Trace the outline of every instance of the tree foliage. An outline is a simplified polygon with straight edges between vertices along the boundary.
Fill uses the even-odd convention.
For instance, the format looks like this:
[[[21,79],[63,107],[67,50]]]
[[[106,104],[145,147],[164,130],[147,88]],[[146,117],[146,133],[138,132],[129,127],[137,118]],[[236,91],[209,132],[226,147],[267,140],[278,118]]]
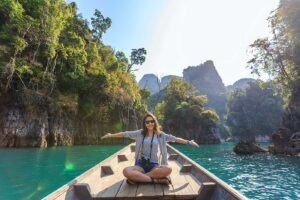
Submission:
[[[251,46],[251,52],[253,57],[248,61],[248,67],[256,74],[261,75],[261,73],[267,73],[272,78],[284,86],[285,96],[292,96],[292,100],[299,89],[300,79],[300,13],[300,2],[297,0],[291,0],[287,1],[281,1],[279,6],[271,15],[268,19],[271,29],[272,37],[257,39]]]
[[[194,134],[198,135],[205,134],[219,122],[219,118],[215,111],[203,108],[207,101],[206,96],[196,96],[197,92],[195,88],[191,85],[179,79],[173,78],[165,89],[165,94],[164,101],[156,105],[155,109],[155,113],[160,121],[161,121],[164,129],[178,135],[182,135],[183,137],[187,136],[183,134],[188,134],[197,140],[197,136],[193,137]]]
[[[128,66],[127,72],[131,72],[132,71],[132,67],[135,65],[141,65],[145,62],[146,58],[147,50],[143,48],[138,48],[140,49],[132,49],[132,51],[130,57],[130,64]]]
[[[111,25],[111,20],[103,16],[100,11],[96,10],[95,15],[91,20],[93,29],[89,28],[87,21],[77,14],[77,7],[75,3],[68,4],[62,0],[53,1],[49,0],[2,0],[0,6],[0,93],[15,94],[29,91],[43,95],[48,98],[61,109],[68,107],[75,112],[82,121],[98,119],[103,122],[111,123],[116,120],[120,120],[125,123],[133,115],[138,116],[137,112],[144,112],[146,107],[139,88],[131,73],[127,72],[128,59],[121,53],[116,55],[112,48],[102,43],[101,38]],[[138,52],[132,64],[141,64],[145,59],[145,50]]]
[[[128,73],[130,73],[134,71],[137,71],[137,69],[133,69],[133,66],[136,65],[141,65],[145,62],[146,58],[147,50],[143,48],[138,48],[140,49],[132,49],[130,57],[130,63],[124,53],[125,52],[117,51],[115,55],[120,64],[120,68],[124,71]]]
[[[254,83],[249,83],[249,87],[244,90],[238,90],[229,96],[228,109],[227,124],[230,128],[232,135],[238,137],[242,138],[251,139],[258,135],[268,135],[272,134],[274,130],[281,126],[281,119],[283,112],[283,101],[280,94],[276,94],[273,88],[271,83],[253,82]]]
[[[112,23],[111,19],[107,17],[107,18],[104,17],[101,12],[97,9],[96,8],[94,15],[96,17],[92,17],[91,19],[91,23],[93,28],[92,31],[99,40],[101,40],[103,35],[110,27]]]
[[[120,51],[116,52],[116,57],[119,62],[121,66],[121,68],[123,71],[127,71],[129,64],[129,62],[125,54],[123,53],[125,52],[121,52]]]

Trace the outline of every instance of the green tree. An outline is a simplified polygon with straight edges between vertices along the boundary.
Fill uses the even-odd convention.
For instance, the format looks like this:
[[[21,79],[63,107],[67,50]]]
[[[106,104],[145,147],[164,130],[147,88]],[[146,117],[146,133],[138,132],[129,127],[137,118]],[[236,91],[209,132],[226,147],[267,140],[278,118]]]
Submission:
[[[48,116],[53,115],[52,110],[65,116],[71,113],[73,117],[80,121],[77,128],[81,130],[77,140],[80,145],[84,137],[94,138],[86,141],[96,141],[94,137],[106,131],[114,131],[111,129],[130,128],[136,128],[141,116],[146,110],[146,102],[149,94],[140,90],[132,74],[127,72],[128,60],[123,53],[115,53],[111,47],[102,43],[101,38],[111,24],[111,20],[102,16],[101,12],[96,10],[95,16],[92,20],[92,29],[88,26],[88,22],[76,13],[78,8],[75,3],[68,4],[62,0],[2,0],[0,6],[0,101],[3,97],[18,96],[20,106],[36,105],[31,107],[30,112],[36,111],[38,105],[42,105],[44,110],[51,111]],[[97,130],[89,130],[90,127],[97,127]],[[144,54],[140,52],[141,61]],[[142,62],[133,61],[137,64]]]
[[[296,0],[285,1],[281,0],[278,8],[273,12],[269,18],[269,22],[272,33],[272,37],[256,40],[251,46],[253,58],[249,60],[248,65],[253,72],[259,75],[262,73],[267,73],[278,83],[283,87],[283,95],[286,105],[286,111],[283,117],[283,126],[290,129],[295,132],[300,130],[300,118],[298,114],[299,110],[300,92],[300,2]]]
[[[132,49],[132,51],[130,57],[130,64],[128,66],[127,72],[129,72],[133,71],[132,68],[135,65],[141,65],[145,62],[146,58],[147,50],[143,48],[138,48],[140,49]],[[136,71],[135,69],[134,71]]]
[[[250,46],[253,57],[248,62],[248,67],[253,71],[251,72],[260,75],[262,73],[266,73],[276,81],[285,87],[285,95],[288,96],[293,95],[293,91],[298,90],[300,78],[300,40],[300,2],[296,0],[289,1],[281,1],[279,6],[268,19],[272,32],[272,37],[268,38],[258,39]]]
[[[11,83],[15,83],[14,87],[34,88],[48,89],[52,90],[55,82],[55,76],[53,72],[55,71],[57,59],[57,49],[60,49],[59,37],[69,19],[73,16],[73,9],[61,0],[53,2],[48,0],[36,1],[6,1],[6,0],[1,3],[0,9],[2,14],[2,20],[0,30],[0,40],[3,47],[0,51],[0,56],[2,63],[1,71],[3,83],[5,82],[6,90],[11,88]]]
[[[160,121],[161,121],[164,129],[174,134],[184,137],[192,138],[201,143],[210,143],[208,138],[213,138],[213,143],[217,143],[220,141],[213,134],[212,130],[220,120],[218,116],[215,111],[209,109],[205,109],[204,105],[208,102],[206,96],[196,96],[197,92],[195,88],[191,85],[179,79],[172,79],[168,85],[165,89],[165,94],[164,101],[156,105],[155,109],[155,113]]]
[[[254,140],[255,136],[260,135],[271,135],[281,124],[281,119],[283,112],[283,101],[280,95],[276,95],[271,83],[254,82],[249,84],[250,86],[244,90],[238,90],[230,95],[228,105],[228,109],[227,124],[229,127],[233,136],[241,138],[246,139]]]
[[[94,16],[96,16],[91,18],[91,23],[93,28],[92,31],[99,40],[101,40],[103,35],[110,27],[112,22],[110,18],[105,18],[102,14],[98,9],[96,9],[94,15]]]
[[[119,62],[121,64],[121,68],[124,72],[125,71],[128,69],[129,62],[128,59],[124,53],[124,52],[117,51],[116,53],[116,57]]]

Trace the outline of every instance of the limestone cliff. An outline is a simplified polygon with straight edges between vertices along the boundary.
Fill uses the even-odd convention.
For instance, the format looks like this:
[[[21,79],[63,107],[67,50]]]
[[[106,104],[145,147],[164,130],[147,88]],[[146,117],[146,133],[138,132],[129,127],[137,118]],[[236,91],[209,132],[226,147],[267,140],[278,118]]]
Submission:
[[[207,106],[212,108],[216,110],[219,116],[220,116],[222,120],[223,118],[226,113],[225,104],[226,106],[226,88],[222,81],[222,80],[215,67],[213,61],[208,60],[204,63],[197,66],[191,66],[183,70],[183,79],[189,83],[193,85],[199,90],[201,94],[207,95],[209,101]]]
[[[169,83],[172,78],[177,78],[182,79],[182,77],[173,75],[169,75],[161,78],[160,85],[161,85],[161,89],[160,91],[156,93],[151,95],[150,100],[149,98],[148,109],[151,111],[153,111],[157,103],[158,103],[162,102],[165,96],[165,92],[164,89]]]
[[[228,91],[233,92],[237,90],[238,89],[245,89],[249,84],[249,83],[257,81],[255,79],[249,78],[244,78],[242,79],[241,79],[237,81],[232,85],[228,85],[227,88]]]
[[[141,89],[148,89],[152,95],[158,93],[166,87],[172,78],[177,78],[182,79],[182,77],[174,75],[168,75],[161,78],[161,81],[156,75],[152,74],[145,74],[141,79],[139,82],[139,85]]]
[[[283,127],[275,131],[272,136],[273,145],[271,146],[270,147],[270,152],[275,153],[281,154],[298,155],[300,156],[300,87],[298,87],[293,90],[291,98],[289,103],[285,110],[283,117]]]
[[[161,89],[160,81],[158,77],[156,75],[152,74],[145,74],[139,82],[139,84],[140,88],[144,89],[148,89],[152,95],[153,94],[154,94],[160,91]]]
[[[183,71],[183,79],[188,82],[194,85],[201,93],[209,95],[221,94],[225,94],[226,90],[221,78],[216,69],[213,62],[209,60],[204,63],[197,66],[190,66]]]
[[[121,108],[113,115],[106,117],[103,112],[103,117],[96,117],[92,116],[87,119],[83,119],[79,113],[70,110],[66,108],[60,109],[56,109],[56,107],[50,99],[42,95],[34,94],[27,94],[23,93],[21,94],[10,95],[0,98],[0,147],[38,147],[42,148],[54,146],[67,146],[80,144],[84,145],[89,144],[112,143],[127,143],[128,139],[124,138],[115,140],[100,140],[101,136],[108,132],[116,132],[122,130],[131,130],[138,129],[141,124],[140,117],[134,110],[130,109]]]
[[[74,120],[74,116],[72,114],[56,112],[48,106],[49,101],[45,96],[39,95],[30,96],[38,103],[32,105],[28,104],[28,95],[23,94],[21,95],[7,96],[5,99],[1,98],[0,121],[0,147],[42,147],[42,148],[50,146],[65,146],[72,145],[74,141],[73,140],[76,128],[76,124]]]
[[[169,76],[165,76],[161,78],[161,88],[163,89],[168,85],[172,78],[175,78],[182,79],[182,77],[173,75],[167,75]]]

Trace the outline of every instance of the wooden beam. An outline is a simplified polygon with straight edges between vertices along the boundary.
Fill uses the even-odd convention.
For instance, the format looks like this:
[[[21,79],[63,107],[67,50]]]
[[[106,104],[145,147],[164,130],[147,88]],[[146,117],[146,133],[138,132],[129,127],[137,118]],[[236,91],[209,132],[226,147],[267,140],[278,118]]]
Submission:
[[[75,194],[78,200],[79,199],[92,200],[92,198],[90,190],[89,184],[85,183],[76,183],[78,184],[74,184],[74,188]]]
[[[170,154],[168,159],[171,160],[177,160],[178,156],[178,154]]]
[[[131,152],[135,152],[135,147],[137,146],[134,145],[132,145],[130,146]]]
[[[101,177],[108,175],[110,175],[114,174],[113,170],[112,170],[111,166],[101,166]]]
[[[118,156],[118,162],[128,161],[128,158],[125,156],[127,155],[121,154],[119,155]]]
[[[197,200],[204,200],[209,199],[211,198],[216,187],[216,183],[212,182],[203,182],[199,190],[199,194],[196,199]]]
[[[190,172],[193,166],[190,164],[184,164],[181,168],[180,172]]]

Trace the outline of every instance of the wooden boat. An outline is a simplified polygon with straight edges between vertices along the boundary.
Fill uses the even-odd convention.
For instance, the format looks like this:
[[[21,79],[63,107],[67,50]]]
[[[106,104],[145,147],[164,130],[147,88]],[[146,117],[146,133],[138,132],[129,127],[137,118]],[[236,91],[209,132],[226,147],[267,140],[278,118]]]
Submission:
[[[227,184],[193,161],[181,153],[173,147],[169,145],[167,147],[169,155],[168,160],[169,165],[172,167],[172,172],[170,176],[172,183],[171,185],[151,184],[142,184],[128,185],[122,173],[124,168],[134,164],[134,159],[135,145],[130,144],[108,158],[98,164],[60,188],[43,198],[45,200],[61,200],[59,199],[74,200],[111,199],[181,199],[226,200],[236,199],[237,200],[247,199],[247,198]]]

